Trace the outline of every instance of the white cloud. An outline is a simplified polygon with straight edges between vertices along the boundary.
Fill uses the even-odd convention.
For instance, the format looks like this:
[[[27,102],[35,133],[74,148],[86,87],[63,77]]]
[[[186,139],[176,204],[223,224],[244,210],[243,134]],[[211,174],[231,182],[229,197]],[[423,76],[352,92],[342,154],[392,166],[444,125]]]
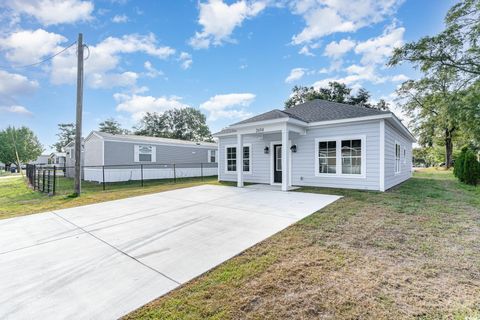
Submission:
[[[298,80],[302,78],[305,74],[307,70],[308,69],[302,68],[295,68],[291,70],[289,75],[288,76],[285,80],[286,83],[290,83]]]
[[[34,80],[30,80],[26,77],[22,75],[14,73],[10,73],[2,70],[0,70],[0,110],[3,112],[13,113],[25,115],[31,115],[30,111],[24,107],[17,104],[16,98],[19,97],[31,95],[39,86],[38,82]]]
[[[140,120],[145,114],[147,112],[153,112],[162,113],[169,109],[176,108],[184,108],[190,106],[181,102],[179,97],[170,97],[160,96],[162,97],[144,96],[135,94],[129,95],[121,93],[114,94],[114,98],[118,103],[116,110],[130,113],[133,119],[136,121]]]
[[[15,14],[32,16],[41,23],[47,26],[65,23],[73,23],[79,21],[87,21],[92,19],[91,13],[92,14],[94,6],[92,1],[70,0],[11,0],[7,2],[6,6],[13,10]]]
[[[30,80],[26,77],[22,75],[14,73],[10,73],[2,70],[0,70],[0,103],[2,100],[4,101],[10,97],[20,96],[23,95],[27,95],[36,90],[39,86],[38,82],[34,80]]]
[[[17,114],[22,115],[29,116],[33,115],[33,113],[23,106],[17,105],[11,105],[13,106],[4,107],[0,107],[0,111],[4,112]]]
[[[231,41],[230,36],[233,32],[235,28],[240,26],[245,19],[253,18],[257,15],[266,7],[266,3],[262,1],[247,1],[243,0],[235,2],[229,5],[220,0],[211,0],[199,4],[200,12],[198,22],[202,27],[202,32],[196,32],[194,37],[191,38],[189,42],[192,47],[199,49],[208,48],[211,44],[216,45],[220,45],[226,41]]]
[[[146,61],[144,64],[144,66],[147,71],[146,76],[152,78],[157,78],[155,77],[165,74],[161,71],[156,69],[150,61]]]
[[[116,15],[112,18],[112,22],[117,23],[124,23],[128,22],[129,19],[128,18],[125,14],[121,14],[123,15]]]
[[[330,57],[335,58],[337,59],[341,57],[346,53],[354,48],[356,42],[349,39],[343,39],[338,42],[333,41],[328,44],[325,48],[324,55]]]
[[[217,120],[221,118],[236,119],[243,119],[251,116],[251,113],[245,110],[245,107],[249,106],[254,100],[256,96],[250,93],[234,93],[230,94],[216,95],[204,102],[200,105],[200,109],[205,110],[208,114],[208,120],[213,121]]]
[[[398,74],[400,75],[396,75],[391,78],[391,81],[394,82],[404,82],[410,79],[409,77],[403,74]]]
[[[85,63],[85,71],[86,83],[93,87],[112,87],[107,83],[101,83],[108,80],[117,80],[115,85],[124,86],[134,84],[135,78],[132,73],[121,73],[115,72],[120,62],[120,55],[141,52],[160,59],[165,59],[174,54],[175,50],[167,46],[157,46],[155,36],[151,34],[145,36],[136,34],[126,35],[120,38],[109,37],[98,44],[94,46],[89,46],[90,56]],[[51,81],[55,84],[73,83],[76,78],[76,65],[75,52],[68,51],[64,54],[54,57],[52,65]]]
[[[23,30],[15,32],[4,38],[0,38],[0,49],[6,52],[5,56],[10,61],[17,64],[28,64],[37,62],[47,56],[55,53],[61,50],[63,48],[59,45],[67,40],[65,37],[59,34],[48,32],[42,29],[34,30]]]
[[[181,53],[178,59],[181,63],[181,67],[185,70],[190,68],[193,62],[192,57],[189,53],[185,52],[181,52]]]
[[[96,73],[92,74],[89,78],[89,85],[93,88],[99,89],[100,88],[128,87],[134,86],[139,76],[134,72],[129,71],[121,73]]]
[[[366,41],[359,43],[355,48],[355,53],[362,55],[361,62],[363,64],[380,64],[384,62],[392,53],[395,48],[401,46],[403,43],[403,36],[406,28],[401,27],[397,28],[393,25],[385,29],[385,30],[381,36],[369,39]]]
[[[368,25],[380,22],[387,16],[393,14],[403,0],[357,0],[353,4],[351,0],[295,0],[291,2],[291,7],[294,14],[301,15],[305,21],[306,25],[302,31],[292,37],[293,44],[304,44],[323,37],[327,35],[339,32],[352,32]]]

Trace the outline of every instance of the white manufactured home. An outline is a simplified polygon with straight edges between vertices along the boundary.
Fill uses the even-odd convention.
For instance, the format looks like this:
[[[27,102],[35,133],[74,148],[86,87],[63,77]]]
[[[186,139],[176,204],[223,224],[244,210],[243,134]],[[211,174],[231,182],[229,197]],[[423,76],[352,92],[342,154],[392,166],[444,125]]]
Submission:
[[[146,179],[162,179],[178,177],[212,176],[217,175],[217,144],[208,142],[197,142],[173,139],[143,136],[114,134],[92,131],[84,140],[83,164],[84,168],[84,180],[112,182]]]
[[[321,100],[314,100],[283,110],[273,110],[234,124],[215,134],[219,141],[219,180],[228,181],[236,181],[238,186],[243,186],[244,182],[279,185],[284,192],[292,186],[308,186],[359,189],[384,191],[410,178],[412,173],[412,144],[416,139],[392,112]]]

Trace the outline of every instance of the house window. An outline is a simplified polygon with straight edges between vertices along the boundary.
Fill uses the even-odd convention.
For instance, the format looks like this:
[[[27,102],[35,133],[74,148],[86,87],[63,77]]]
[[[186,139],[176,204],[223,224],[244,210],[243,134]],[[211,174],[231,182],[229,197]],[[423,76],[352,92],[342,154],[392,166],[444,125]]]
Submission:
[[[237,172],[237,149],[235,145],[225,147],[225,158],[226,162],[225,167],[227,172]],[[250,173],[251,171],[251,145],[243,145],[243,160],[241,165],[243,172]]]
[[[280,147],[278,147],[274,150],[276,150],[276,171],[282,171],[282,148]]]
[[[362,150],[362,144],[360,139],[353,140],[341,140],[341,154],[342,162],[341,160],[342,170],[342,174],[361,174]]]
[[[216,157],[216,150],[208,150],[208,161],[209,163],[213,163],[217,162]]]
[[[406,164],[407,157],[406,154],[406,149],[405,146],[403,150],[404,164]]]
[[[236,147],[227,147],[226,150],[226,167],[228,172],[235,172],[236,170]]]
[[[400,161],[401,155],[401,148],[400,144],[396,143],[395,146],[395,173],[400,173],[401,167],[401,159]]]
[[[150,146],[140,145],[138,148],[138,158],[140,162],[152,162],[152,158],[153,150],[152,146]]]
[[[325,173],[336,174],[336,141],[320,141],[318,144],[318,154],[319,164],[318,173]]]
[[[248,146],[244,146],[243,149],[243,171],[246,172],[250,172],[250,147]]]

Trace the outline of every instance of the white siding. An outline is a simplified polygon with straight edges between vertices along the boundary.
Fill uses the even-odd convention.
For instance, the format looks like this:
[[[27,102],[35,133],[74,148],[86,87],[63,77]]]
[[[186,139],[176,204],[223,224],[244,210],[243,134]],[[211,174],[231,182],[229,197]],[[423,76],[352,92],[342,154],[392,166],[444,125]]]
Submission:
[[[385,125],[385,188],[388,189],[408,179],[412,176],[412,141],[402,134],[389,123],[386,120]],[[400,162],[401,168],[400,173],[396,174],[395,171],[395,144],[397,142],[401,145]],[[406,151],[406,160],[403,151],[405,147]]]
[[[292,144],[297,144],[297,153],[292,154],[292,185],[358,189],[379,190],[379,121],[370,121],[361,123],[326,126],[308,130],[306,135],[292,140]],[[329,137],[335,138],[343,136],[348,137],[365,136],[366,168],[365,178],[329,177],[319,177],[315,176],[315,156],[315,139],[318,138],[328,140]]]
[[[244,136],[243,144],[251,144],[252,151],[251,152],[251,173],[244,173],[244,182],[261,183],[270,183],[270,164],[271,150],[269,154],[265,154],[264,151],[265,146],[270,146],[270,141],[280,141],[281,137],[280,133],[276,134],[254,135],[248,135]],[[225,145],[236,145],[237,141],[235,136],[230,137],[223,137],[219,139],[219,143],[218,158],[217,158],[219,170],[219,180],[224,181],[236,181],[237,179],[236,172],[226,172],[225,167]]]
[[[291,134],[291,143],[297,145],[297,152],[291,155],[291,171],[292,185],[358,189],[379,190],[379,151],[379,135],[380,125],[378,120],[368,122],[327,126],[309,129],[306,135]],[[361,136],[365,136],[366,148],[366,171],[365,178],[325,177],[315,177],[315,139],[346,136]],[[244,143],[252,143],[252,174],[244,174],[244,182],[263,183],[270,183],[271,168],[270,163],[273,150],[270,150],[269,154],[264,153],[265,146],[270,147],[270,141],[281,141],[281,134],[251,135],[244,136]],[[236,136],[220,137],[219,142],[219,179],[226,181],[236,181],[236,173],[225,173],[225,145],[236,145]]]

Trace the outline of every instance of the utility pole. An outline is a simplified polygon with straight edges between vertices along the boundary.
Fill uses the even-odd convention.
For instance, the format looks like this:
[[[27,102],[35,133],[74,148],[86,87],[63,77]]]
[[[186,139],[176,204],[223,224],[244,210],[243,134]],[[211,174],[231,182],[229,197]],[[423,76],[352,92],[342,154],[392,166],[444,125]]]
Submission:
[[[84,60],[83,53],[84,48],[83,45],[83,36],[80,32],[78,36],[77,47],[77,86],[76,109],[76,124],[75,147],[75,167],[74,188],[74,192],[78,197],[81,193],[81,153],[82,119],[83,97],[83,64]]]

